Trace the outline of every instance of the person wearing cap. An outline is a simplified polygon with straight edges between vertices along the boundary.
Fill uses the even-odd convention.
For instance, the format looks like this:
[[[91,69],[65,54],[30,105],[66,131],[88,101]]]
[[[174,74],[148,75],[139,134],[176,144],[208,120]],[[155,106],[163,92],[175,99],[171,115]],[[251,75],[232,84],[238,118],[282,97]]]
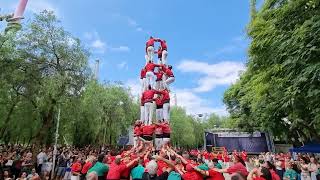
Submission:
[[[162,66],[164,73],[163,79],[164,85],[165,88],[169,89],[169,85],[175,81],[175,79],[174,75],[172,71],[172,66],[170,65],[167,66],[169,67],[163,66]]]
[[[149,85],[147,90],[142,94],[142,101],[144,102],[145,112],[144,110],[145,116],[145,120],[144,124],[146,125],[150,125],[152,124],[153,112],[153,107],[154,109],[153,103],[154,95],[158,93],[159,92],[151,88],[151,85]]]
[[[146,63],[150,61],[153,62],[154,44],[155,42],[159,42],[161,40],[157,38],[153,38],[151,35],[149,39],[146,43],[146,49],[147,59]]]

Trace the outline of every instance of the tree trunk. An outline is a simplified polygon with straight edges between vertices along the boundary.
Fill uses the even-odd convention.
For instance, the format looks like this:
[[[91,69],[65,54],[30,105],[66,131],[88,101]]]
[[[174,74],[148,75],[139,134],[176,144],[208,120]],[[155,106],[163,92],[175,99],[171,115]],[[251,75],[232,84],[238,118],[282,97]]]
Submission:
[[[41,113],[42,125],[40,129],[35,136],[34,140],[36,145],[43,145],[45,143],[47,135],[48,135],[50,128],[52,128],[54,124],[53,122],[54,116],[54,109],[56,102],[53,98],[52,101],[52,103],[50,108],[48,112],[43,112]]]
[[[18,102],[14,102],[11,106],[7,115],[4,121],[3,127],[0,129],[0,139],[2,139],[7,129],[7,127],[9,123],[15,107],[17,103]]]

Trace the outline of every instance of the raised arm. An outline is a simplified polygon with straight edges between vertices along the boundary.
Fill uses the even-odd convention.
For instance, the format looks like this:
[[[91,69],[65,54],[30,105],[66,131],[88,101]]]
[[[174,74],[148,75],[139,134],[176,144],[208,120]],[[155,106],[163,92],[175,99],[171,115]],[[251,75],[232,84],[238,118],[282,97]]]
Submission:
[[[202,170],[196,166],[195,165],[194,170],[195,170],[201,174],[205,176],[209,176],[209,172],[207,171]]]

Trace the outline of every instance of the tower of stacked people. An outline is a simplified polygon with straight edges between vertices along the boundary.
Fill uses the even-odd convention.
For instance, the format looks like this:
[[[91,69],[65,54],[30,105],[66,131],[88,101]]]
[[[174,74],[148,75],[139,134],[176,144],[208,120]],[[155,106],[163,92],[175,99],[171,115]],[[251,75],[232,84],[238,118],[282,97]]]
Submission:
[[[174,75],[172,71],[172,66],[168,64],[167,59],[168,53],[168,49],[166,41],[158,38],[153,38],[152,35],[146,43],[146,47],[145,52],[146,52],[145,59],[146,61],[144,66],[141,70],[140,76],[141,86],[140,103],[141,101],[140,112],[140,120],[137,120],[134,127],[134,147],[142,141],[150,143],[154,143],[157,150],[161,150],[162,146],[167,145],[170,141],[170,135],[171,131],[170,124],[170,89],[169,85],[175,81]],[[154,61],[154,57],[155,53],[158,57],[157,62]],[[157,50],[155,50],[155,44],[159,45]],[[155,120],[154,117],[154,111],[155,113]]]

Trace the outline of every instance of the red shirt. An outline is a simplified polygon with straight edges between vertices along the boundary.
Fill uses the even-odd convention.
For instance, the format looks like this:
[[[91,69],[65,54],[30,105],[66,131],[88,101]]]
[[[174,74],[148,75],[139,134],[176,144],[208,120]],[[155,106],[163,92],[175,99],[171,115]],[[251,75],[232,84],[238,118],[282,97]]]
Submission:
[[[165,69],[165,74],[169,77],[174,77],[172,70],[168,68]]]
[[[209,174],[209,178],[206,179],[209,180],[225,180],[224,176],[223,175],[223,174],[213,170],[214,169],[210,169],[208,172]]]
[[[106,177],[106,179],[120,179],[121,175],[122,172],[127,168],[126,165],[122,164],[118,165],[117,164],[113,162],[114,163],[110,164],[110,167]]]
[[[145,65],[146,72],[150,72],[148,71],[154,72],[155,67],[159,67],[159,65],[158,64],[150,63],[151,62],[147,63],[146,67]]]
[[[150,89],[152,90],[147,90],[144,92],[143,93],[141,98],[144,103],[151,102],[153,101],[154,96],[157,92],[157,91]]]
[[[156,98],[155,101],[157,106],[162,106],[163,104],[163,103],[162,99],[158,98]]]
[[[140,79],[146,78],[146,71],[143,67],[143,69],[141,69],[140,75]]]
[[[164,168],[168,167],[166,163],[165,162],[160,160],[161,161],[157,161],[158,168],[157,173],[158,176],[162,174],[163,172],[163,168]]]
[[[162,81],[163,72],[161,71],[157,73],[155,71],[154,73],[156,76],[156,81]]]
[[[235,164],[227,169],[227,173],[232,174],[236,172],[240,172],[243,176],[247,176],[249,174],[245,166],[239,162]]]
[[[131,168],[128,168],[128,167],[124,169],[120,174],[121,178],[123,178],[127,179],[129,177],[131,170]],[[124,163],[123,165],[125,165]]]
[[[219,160],[223,160],[222,156],[223,155],[219,153],[217,156],[218,161]]]
[[[74,163],[71,167],[71,172],[75,172],[79,173],[81,170],[82,166],[80,162],[78,162]]]
[[[161,93],[163,97],[162,98],[163,103],[168,103],[170,100],[170,95],[168,91],[167,90],[163,90],[159,92]]]
[[[163,133],[170,134],[171,133],[171,129],[169,124],[167,123],[166,123],[159,124],[163,127],[162,128]]]
[[[163,126],[157,125],[156,124],[155,133],[156,134],[163,134],[162,127]]]
[[[247,153],[245,152],[241,152],[241,156],[244,161],[247,161]]]
[[[140,126],[136,125],[135,124],[134,131],[134,135],[136,136],[140,136],[142,134],[142,130]]]
[[[198,173],[194,171],[190,171],[186,172],[186,173],[182,175],[183,180],[203,180],[203,177]]]
[[[86,174],[91,167],[92,167],[92,163],[89,161],[85,163],[81,171],[82,174]]]
[[[142,128],[142,134],[144,135],[148,135],[152,136],[154,132],[155,128],[155,125],[144,125]]]
[[[272,180],[281,180],[278,174],[272,169],[270,169],[270,172],[272,176]]]
[[[161,49],[166,50],[167,50],[167,46],[166,42],[165,42],[161,40],[160,41]]]
[[[253,178],[253,180],[265,180],[265,178],[261,177],[257,177]]]

